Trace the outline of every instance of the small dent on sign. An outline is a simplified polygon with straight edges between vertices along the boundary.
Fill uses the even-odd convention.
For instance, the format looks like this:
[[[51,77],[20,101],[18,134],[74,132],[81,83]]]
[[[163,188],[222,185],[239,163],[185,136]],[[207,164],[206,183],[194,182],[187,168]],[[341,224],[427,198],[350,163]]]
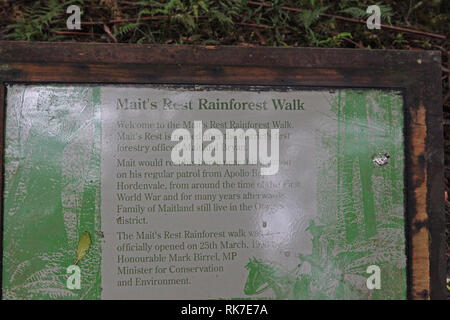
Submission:
[[[383,166],[389,163],[390,156],[388,152],[383,153],[385,154],[375,156],[373,159],[373,163],[378,166]]]

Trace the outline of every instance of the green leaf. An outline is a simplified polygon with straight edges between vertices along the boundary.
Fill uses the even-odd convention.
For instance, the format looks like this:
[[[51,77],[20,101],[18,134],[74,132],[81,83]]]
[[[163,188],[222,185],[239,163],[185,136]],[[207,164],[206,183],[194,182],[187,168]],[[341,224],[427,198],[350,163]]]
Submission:
[[[77,259],[75,263],[76,266],[80,260],[86,255],[89,250],[91,244],[91,240],[90,233],[87,231],[86,230],[80,238],[78,243],[77,254]]]
[[[319,8],[312,10],[305,10],[301,12],[298,16],[299,21],[301,22],[306,30],[310,29],[310,27],[314,22],[318,20],[321,15],[329,8],[327,7],[322,7],[324,8]]]
[[[209,8],[208,7],[204,1],[200,0],[199,2],[198,0],[198,4],[205,12],[209,12]]]
[[[370,15],[364,10],[357,7],[351,7],[339,11],[342,13],[345,13],[350,15],[355,18],[360,19],[361,19],[366,17]]]

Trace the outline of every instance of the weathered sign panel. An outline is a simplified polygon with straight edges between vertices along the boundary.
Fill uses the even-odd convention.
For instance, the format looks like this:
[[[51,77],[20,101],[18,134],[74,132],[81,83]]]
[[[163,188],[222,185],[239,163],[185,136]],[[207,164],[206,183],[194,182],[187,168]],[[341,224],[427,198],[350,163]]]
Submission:
[[[391,299],[426,298],[434,291],[439,298],[439,285],[433,284],[433,277],[439,278],[440,258],[434,257],[431,244],[416,245],[420,239],[442,236],[442,231],[428,220],[434,206],[427,189],[440,186],[432,181],[424,182],[421,172],[426,168],[414,157],[426,138],[425,150],[435,149],[434,156],[441,156],[428,139],[440,128],[428,129],[423,137],[412,121],[432,121],[430,117],[423,118],[420,105],[412,112],[411,92],[403,90],[394,75],[378,85],[343,85],[342,80],[330,79],[327,86],[311,75],[312,67],[303,69],[306,78],[283,84],[271,76],[253,81],[240,75],[235,83],[220,72],[215,80],[203,76],[218,66],[208,66],[215,55],[194,67],[193,84],[185,84],[185,74],[168,73],[166,80],[144,81],[130,85],[125,75],[118,81],[107,81],[108,75],[94,81],[52,81],[44,75],[37,79],[26,77],[28,66],[19,77],[33,82],[5,84],[2,298],[7,299],[218,299],[240,298],[263,299]],[[443,168],[427,168],[430,178]],[[283,71],[291,78],[289,70],[272,68],[271,73]],[[247,72],[256,72],[255,67],[244,65]],[[432,219],[440,220],[439,209]],[[23,67],[9,65],[10,70]]]

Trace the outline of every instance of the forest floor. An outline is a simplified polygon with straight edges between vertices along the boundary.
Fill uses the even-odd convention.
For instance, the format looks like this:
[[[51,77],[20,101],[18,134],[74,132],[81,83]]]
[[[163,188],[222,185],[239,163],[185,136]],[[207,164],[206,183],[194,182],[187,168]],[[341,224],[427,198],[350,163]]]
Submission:
[[[449,68],[450,0],[387,0],[383,1],[355,0],[277,0],[273,1],[223,0],[142,0],[138,1],[104,0],[41,0],[37,1],[23,0],[0,0],[0,40],[53,41],[66,41],[128,43],[187,44],[212,45],[271,46],[348,48],[420,50],[439,50],[442,55],[442,82],[445,147],[445,177],[446,189],[450,194],[450,113]],[[376,3],[381,7],[382,30],[369,30],[366,25],[367,7]],[[81,30],[67,30],[66,23],[68,16],[66,10],[71,3],[81,8]],[[450,244],[450,203],[446,196],[447,238]],[[450,255],[448,249],[447,260]]]

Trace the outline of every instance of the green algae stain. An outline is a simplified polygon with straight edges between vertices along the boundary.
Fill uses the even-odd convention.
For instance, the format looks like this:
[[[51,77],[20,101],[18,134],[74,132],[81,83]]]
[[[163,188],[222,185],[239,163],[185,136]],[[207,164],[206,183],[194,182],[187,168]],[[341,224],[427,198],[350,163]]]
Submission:
[[[100,154],[98,114],[99,110],[98,89],[90,87],[36,86],[13,85],[8,87],[7,96],[5,172],[4,213],[4,232],[3,285],[4,299],[100,299],[100,278],[101,244],[98,235],[100,231]],[[92,235],[91,254],[85,257],[81,266],[81,290],[72,291],[66,288],[66,268],[74,263],[79,235],[86,230]]]
[[[331,298],[341,298],[406,299],[406,264],[404,222],[404,200],[403,179],[404,165],[403,142],[403,104],[401,95],[397,92],[372,90],[340,90],[332,108],[337,117],[337,144],[335,149],[328,152],[335,154],[337,165],[333,166],[322,162],[322,166],[329,169],[321,171],[322,177],[318,179],[318,193],[328,193],[337,190],[335,209],[322,204],[317,207],[327,209],[321,212],[321,222],[327,231],[321,238],[327,253],[316,258],[328,265],[332,264],[335,273],[341,274],[342,278]],[[380,266],[382,273],[382,290],[366,291],[363,286],[356,291],[354,282],[359,276],[361,284],[366,276],[365,271],[367,266],[373,264]],[[385,152],[390,153],[390,163],[382,167],[375,166],[372,161],[374,154]],[[335,215],[330,215],[330,209]]]
[[[298,232],[309,232],[312,237],[312,253],[299,253],[299,267],[295,270],[287,271],[275,263],[252,258],[247,265],[248,275],[244,291],[247,295],[256,296],[263,291],[272,290],[275,299],[406,299],[406,261],[404,223],[404,200],[403,101],[399,92],[372,90],[355,90],[346,89],[338,91],[330,106],[330,111],[336,120],[335,134],[329,137],[318,130],[317,181],[317,205],[319,217],[316,222],[312,219],[308,228]],[[368,290],[366,285],[367,275],[366,270],[369,265],[378,265],[381,270],[381,290]],[[390,154],[390,164],[380,167],[374,166],[373,155],[386,152]],[[300,267],[305,264],[309,265],[310,271],[306,272]]]

